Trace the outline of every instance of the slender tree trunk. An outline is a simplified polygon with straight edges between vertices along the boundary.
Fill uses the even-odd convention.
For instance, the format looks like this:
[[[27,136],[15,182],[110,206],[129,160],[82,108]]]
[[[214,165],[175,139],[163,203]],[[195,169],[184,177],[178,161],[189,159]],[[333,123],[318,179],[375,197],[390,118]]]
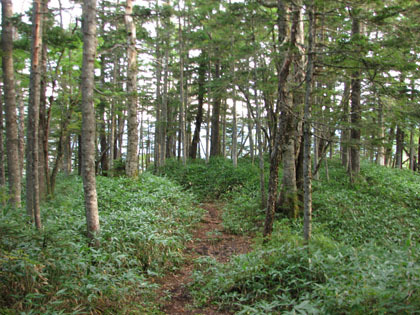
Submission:
[[[220,127],[220,117],[221,103],[220,90],[218,89],[215,91],[213,91],[213,107],[211,119],[211,138],[210,157],[221,156],[221,150]],[[215,75],[214,80],[218,82],[220,79],[220,60],[216,58],[215,69]]]
[[[195,124],[195,128],[191,148],[189,152],[190,154],[190,158],[195,159],[197,158],[197,151],[199,150],[200,138],[201,126],[203,119],[203,110],[205,91],[205,84],[206,66],[206,62],[205,57],[203,51],[201,53],[201,57],[198,70],[198,103],[197,114]]]
[[[22,180],[23,176],[23,171],[25,163],[25,106],[23,98],[23,91],[20,91],[19,95],[17,96],[18,124],[18,139],[19,145],[18,143],[19,150],[18,148],[19,154],[19,167],[20,177]],[[20,86],[19,82],[18,82],[17,86]]]
[[[212,100],[211,97],[212,97],[210,85],[208,87],[208,95],[207,100],[208,106],[207,110],[206,123],[206,163],[209,163],[210,155],[210,130],[211,118],[210,114],[211,110],[211,104]],[[209,60],[208,80],[209,84],[211,81],[211,63]]]
[[[394,141],[395,133],[395,125],[392,125],[389,131],[388,140],[388,142],[385,151],[385,166],[390,167],[392,164],[392,154]]]
[[[170,39],[166,38],[165,52],[164,59],[164,80],[162,104],[161,115],[161,122],[160,141],[160,165],[164,167],[165,163],[167,146],[166,140],[167,136],[168,120],[168,81],[169,69],[168,71],[169,65],[169,40]],[[168,32],[165,27],[165,36],[168,37],[167,32]]]
[[[179,50],[180,56],[180,103],[181,104],[180,111],[180,135],[179,148],[180,152],[179,156],[182,156],[182,162],[185,166],[187,159],[187,152],[186,129],[186,102],[184,92],[184,40],[182,32],[181,17],[179,15],[179,26],[178,31],[180,46]]]
[[[314,1],[310,0],[308,8],[308,18],[309,22],[308,33],[308,59],[306,68],[305,83],[304,115],[303,130],[303,173],[304,182],[303,186],[304,190],[304,238],[306,242],[310,241],[312,229],[312,185],[311,162],[311,103],[312,83],[313,63],[314,53],[315,27]]]
[[[236,87],[237,86],[233,85],[233,94],[232,99],[233,97],[232,116],[232,150],[231,155],[233,163],[233,165],[236,169],[238,162],[238,158],[237,139],[238,135],[237,134],[237,103],[236,96],[237,98],[236,91]],[[235,70],[233,65],[233,70],[235,73]]]
[[[156,107],[155,109],[156,113],[155,136],[154,143],[155,141],[154,150],[154,163],[155,171],[158,171],[160,167],[162,146],[161,137],[161,133],[162,129],[161,124],[162,102],[161,87],[162,61],[160,46],[160,21],[159,14],[157,14],[156,19],[156,25],[157,39],[155,45],[156,45],[155,49],[156,61],[155,69],[156,73]],[[159,2],[160,1],[156,0],[155,5],[156,11],[158,11]]]
[[[248,131],[249,147],[249,151],[252,164],[254,164],[254,158],[255,160],[254,153],[254,145],[253,126],[254,126],[253,121],[251,115],[251,110],[252,110],[250,102],[249,101],[249,106],[247,106],[247,111],[248,127]]]
[[[225,159],[226,157],[226,149],[227,145],[226,141],[227,125],[227,103],[225,99],[223,102],[223,107],[222,126],[222,145],[221,147],[222,155]]]
[[[413,127],[410,131],[410,140],[409,157],[409,166],[410,170],[415,171],[415,158],[414,141],[414,131]]]
[[[3,119],[4,121],[3,108],[3,96],[2,98],[3,93],[0,92],[0,188],[2,192],[6,185],[6,181],[4,163],[4,154],[5,156],[4,147],[4,126]],[[2,199],[1,202],[4,206],[4,203]]]
[[[100,229],[96,188],[95,169],[95,116],[93,100],[94,95],[94,63],[96,56],[97,39],[96,36],[96,0],[84,0],[83,5],[83,53],[82,76],[82,140],[82,174],[84,191],[87,226],[88,237],[93,240]],[[99,245],[97,241],[93,241],[94,245]]]
[[[385,131],[384,122],[383,105],[379,95],[378,97],[378,103],[379,107],[378,112],[378,117],[379,135],[379,139],[380,143],[378,147],[377,157],[376,162],[379,165],[384,166],[385,164],[385,150],[384,145]]]
[[[349,152],[350,146],[349,148],[350,137],[349,126],[350,122],[349,103],[350,89],[350,85],[346,80],[344,83],[344,90],[343,97],[341,103],[343,111],[342,121],[343,125],[341,132],[341,137],[340,141],[341,145],[341,162],[344,167],[348,170],[349,162],[349,158],[350,150]]]
[[[47,111],[47,98],[46,94],[47,86],[47,78],[46,74],[47,70],[47,50],[46,43],[43,43],[42,45],[40,65],[40,72],[41,76],[40,81],[40,96],[39,109],[38,152],[38,156],[39,164],[38,162],[39,185],[39,191],[40,201],[44,200],[49,192],[49,190],[47,187],[47,181],[46,176],[48,172],[46,168],[46,163],[48,163],[48,151],[46,157],[44,154],[44,138],[48,136],[46,131],[47,125],[46,127],[47,121],[46,117]],[[46,19],[46,11],[43,10],[41,17],[43,25],[45,25]],[[45,31],[43,31],[42,35],[44,38]]]
[[[41,6],[41,0],[33,0],[33,15],[31,61],[30,86],[29,93],[28,115],[27,138],[27,163],[26,186],[26,202],[27,212],[30,217],[34,219],[37,230],[42,228],[40,213],[39,161],[39,121],[41,73],[42,35],[42,24],[43,20],[41,16],[42,9]]]
[[[137,109],[137,61],[136,38],[136,27],[133,18],[133,7],[132,0],[126,0],[125,22],[127,34],[128,49],[127,47],[128,65],[128,75],[127,90],[129,98],[128,115],[128,122],[127,127],[128,127],[126,175],[130,177],[135,177],[138,173],[138,132]]]
[[[21,174],[19,164],[19,148],[18,129],[16,113],[16,102],[15,79],[13,59],[13,26],[12,21],[13,13],[12,0],[2,0],[2,63],[4,87],[5,103],[6,133],[6,145],[7,161],[9,196],[9,202],[13,207],[21,207]]]
[[[351,139],[350,148],[350,165],[349,169],[350,179],[352,183],[360,172],[360,149],[361,129],[360,125],[361,121],[361,87],[360,70],[356,70],[352,73],[351,86],[351,130],[350,135]],[[361,32],[360,27],[360,21],[358,17],[354,15],[352,18],[352,37],[360,36]]]
[[[404,143],[404,139],[405,135],[404,132],[398,124],[396,134],[396,153],[395,160],[396,158],[396,163],[395,167],[401,169],[402,167],[403,161]]]
[[[253,85],[254,93],[254,98],[256,109],[256,121],[255,119],[256,127],[256,134],[258,150],[259,164],[260,186],[261,202],[261,206],[263,210],[266,206],[267,202],[267,197],[265,189],[264,161],[263,152],[263,147],[261,129],[261,115],[258,96],[257,83],[257,75],[256,71],[257,63],[257,59],[255,56],[254,61],[255,67],[253,72],[254,76],[254,87]]]

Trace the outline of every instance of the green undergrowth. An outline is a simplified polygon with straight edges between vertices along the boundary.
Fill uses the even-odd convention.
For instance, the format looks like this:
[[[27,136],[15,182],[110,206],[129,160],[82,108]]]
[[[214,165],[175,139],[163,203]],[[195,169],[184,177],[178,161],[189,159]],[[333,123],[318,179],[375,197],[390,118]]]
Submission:
[[[254,233],[261,228],[261,223],[264,217],[264,209],[260,208],[261,200],[259,190],[259,170],[257,162],[251,163],[251,160],[247,158],[239,159],[238,163],[238,167],[235,168],[231,160],[222,158],[212,158],[207,165],[204,160],[190,161],[186,166],[182,165],[178,160],[169,160],[161,170],[161,174],[175,181],[181,185],[187,190],[191,191],[198,197],[200,201],[213,200],[220,200],[224,203],[223,220],[223,225],[226,230],[235,234],[243,234]],[[268,163],[265,164],[265,182],[268,182]]]
[[[136,180],[124,178],[97,178],[98,199],[101,229],[99,248],[89,247],[86,235],[86,222],[84,214],[82,183],[79,177],[62,178],[58,184],[56,198],[42,206],[44,229],[39,233],[28,224],[22,210],[3,209],[0,223],[0,313],[43,314],[71,313],[75,314],[106,313],[110,314],[130,312],[135,308],[139,314],[144,314],[149,307],[155,307],[143,303],[155,286],[150,279],[167,271],[175,269],[183,261],[182,252],[185,242],[191,239],[190,231],[192,227],[201,217],[201,211],[192,206],[194,197],[169,180],[144,173]]]
[[[354,185],[350,184],[345,170],[340,166],[338,161],[333,161],[329,171],[329,182],[325,176],[325,171],[321,172],[321,181],[314,181],[313,192],[314,222],[321,225],[336,239],[355,246],[370,242],[385,246],[403,243],[411,239],[417,242],[420,240],[418,231],[420,227],[420,174],[405,170],[387,168],[368,163],[363,163],[360,176]]]
[[[420,309],[420,244],[409,242],[399,247],[386,248],[377,246],[373,243],[358,247],[353,247],[323,235],[320,230],[316,230],[309,246],[305,245],[300,234],[290,228],[290,224],[287,220],[275,224],[275,232],[268,244],[257,244],[251,253],[234,257],[228,264],[220,264],[210,258],[197,260],[193,283],[191,287],[196,305],[216,304],[222,309],[234,310],[238,314],[405,314],[412,314]]]
[[[242,314],[414,314],[420,309],[420,245],[418,233],[420,229],[420,175],[406,170],[389,169],[368,163],[362,163],[361,173],[354,184],[350,184],[348,175],[338,161],[330,160],[327,179],[325,166],[320,172],[320,180],[313,181],[313,238],[308,246],[302,240],[302,219],[293,222],[278,215],[271,240],[264,245],[259,237],[264,219],[264,211],[259,205],[258,168],[245,160],[238,166],[237,174],[247,174],[237,181],[230,169],[231,161],[225,160],[206,165],[179,167],[176,172],[181,184],[194,190],[195,181],[201,181],[200,189],[207,192],[216,190],[218,182],[230,183],[229,189],[219,190],[218,198],[224,199],[223,225],[232,233],[257,235],[253,251],[247,254],[233,257],[229,263],[221,264],[210,258],[201,258],[196,261],[196,269],[190,289],[198,306],[213,304],[225,309]]]

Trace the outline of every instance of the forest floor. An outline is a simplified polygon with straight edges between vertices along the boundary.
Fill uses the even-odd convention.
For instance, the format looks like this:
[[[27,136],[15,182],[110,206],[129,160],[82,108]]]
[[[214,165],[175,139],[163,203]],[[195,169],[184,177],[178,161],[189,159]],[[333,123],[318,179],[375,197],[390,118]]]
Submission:
[[[230,314],[230,312],[223,311],[219,311],[216,306],[199,309],[194,308],[193,303],[193,299],[188,288],[188,284],[192,281],[191,277],[194,270],[194,260],[200,257],[207,256],[213,257],[219,262],[225,263],[229,261],[232,255],[236,255],[249,252],[251,249],[251,238],[247,236],[236,235],[228,233],[223,229],[221,216],[222,212],[222,205],[217,203],[205,203],[200,205],[206,212],[201,221],[193,232],[193,237],[191,242],[187,246],[184,253],[185,257],[185,263],[175,272],[164,277],[158,281],[161,285],[158,293],[162,306],[162,311],[166,314],[201,314],[205,315],[218,314]]]

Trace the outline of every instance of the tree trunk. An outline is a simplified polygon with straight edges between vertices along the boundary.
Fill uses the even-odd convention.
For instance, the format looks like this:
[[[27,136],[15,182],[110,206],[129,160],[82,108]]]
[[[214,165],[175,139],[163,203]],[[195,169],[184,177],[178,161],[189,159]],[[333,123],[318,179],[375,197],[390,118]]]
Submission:
[[[164,72],[163,93],[161,113],[161,122],[160,127],[161,125],[160,137],[159,142],[160,140],[160,165],[164,167],[165,163],[167,146],[166,140],[167,136],[168,116],[168,81],[169,69],[168,71],[169,65],[169,40],[170,39],[166,38],[165,52],[164,59]],[[168,32],[165,27],[165,36],[168,37],[167,32]]]
[[[18,139],[19,145],[18,143],[19,151],[19,167],[20,177],[22,180],[23,176],[23,171],[25,163],[25,106],[23,98],[23,91],[22,89],[17,97],[18,123]],[[18,86],[20,86],[19,82],[18,81]]]
[[[206,59],[202,50],[198,71],[198,103],[197,114],[195,124],[195,128],[190,151],[190,158],[195,159],[197,158],[197,152],[199,148],[200,140],[201,125],[203,120],[203,108],[205,92],[205,87],[206,65]]]
[[[389,131],[388,142],[385,151],[385,166],[390,167],[392,164],[392,156],[393,148],[395,133],[395,125],[392,125]]]
[[[376,162],[379,165],[384,166],[385,164],[385,152],[384,143],[385,133],[384,120],[383,105],[379,95],[378,98],[378,103],[379,107],[378,112],[378,117],[379,135],[379,139],[380,143],[378,147]]]
[[[400,169],[402,168],[403,160],[404,140],[404,136],[405,136],[404,132],[398,124],[396,134],[396,153],[395,160],[396,158],[396,163],[395,167]]]
[[[213,107],[211,119],[211,138],[210,157],[221,156],[221,150],[220,127],[220,117],[221,103],[220,88],[217,88],[213,93]],[[217,59],[215,65],[215,75],[214,80],[219,84],[220,76],[220,61],[221,60]]]
[[[349,163],[349,157],[350,153],[349,148],[350,137],[349,126],[350,120],[349,105],[350,85],[346,80],[344,83],[344,90],[343,97],[341,103],[343,112],[342,119],[343,127],[341,131],[341,136],[340,140],[341,148],[341,162],[345,169],[348,169]],[[315,159],[319,159],[316,156]]]
[[[184,94],[184,40],[182,32],[181,20],[181,16],[179,16],[179,26],[178,31],[180,47],[179,46],[180,62],[180,83],[179,81],[180,87],[180,114],[179,112],[180,118],[180,135],[179,144],[180,156],[182,156],[182,162],[185,166],[187,159],[187,152],[186,129],[186,98]]]
[[[48,149],[49,127],[49,117],[50,113],[47,109],[47,48],[46,43],[42,43],[41,62],[41,77],[40,96],[39,119],[39,135],[38,139],[39,153],[39,165],[38,163],[40,199],[45,200],[46,196],[51,194],[49,178],[49,155]],[[45,2],[42,15],[43,25],[46,25],[48,13],[47,2]],[[44,37],[47,31],[44,29],[42,33]]]
[[[254,78],[254,87],[253,85],[254,93],[254,100],[256,108],[256,121],[255,119],[256,127],[256,134],[258,150],[259,164],[260,186],[261,202],[261,206],[263,210],[266,206],[267,202],[267,198],[265,190],[265,183],[264,166],[263,147],[261,129],[261,115],[259,103],[257,84],[257,59],[255,56],[254,61],[255,67],[253,72]]]
[[[85,201],[87,228],[88,237],[93,240],[100,229],[97,198],[95,172],[95,117],[93,100],[94,86],[94,65],[96,54],[97,39],[96,36],[96,0],[84,0],[83,7],[83,53],[82,76],[82,135],[82,173]],[[93,245],[99,245],[97,241],[93,241]]]
[[[212,98],[211,100],[212,95],[211,92],[210,83],[208,86],[208,95],[207,100],[208,106],[207,110],[206,123],[206,163],[209,163],[210,155],[210,130],[211,118],[210,114],[211,110],[211,104]],[[212,82],[211,81],[211,63],[209,60],[208,79],[208,83]]]
[[[26,202],[27,212],[30,217],[34,219],[37,229],[42,229],[40,211],[39,163],[39,121],[41,73],[42,33],[42,15],[41,0],[34,0],[33,5],[32,47],[31,52],[31,61],[30,84],[29,92],[28,113],[27,140],[27,163],[26,186]]]
[[[360,101],[361,95],[361,81],[360,77],[361,73],[360,70],[356,70],[352,73],[351,86],[351,130],[350,135],[351,139],[350,144],[350,168],[349,166],[350,181],[353,182],[360,172],[360,149],[361,129],[360,125],[361,121],[361,105]],[[360,25],[360,19],[356,16],[352,16],[352,37],[355,38],[361,34]]]
[[[8,173],[9,199],[9,203],[15,207],[21,207],[21,176],[19,164],[19,150],[18,129],[16,113],[16,100],[15,81],[13,59],[13,26],[12,21],[13,13],[12,0],[3,0],[2,3],[2,63],[4,87],[5,103],[6,133],[6,142],[7,164]]]
[[[308,13],[309,26],[308,29],[308,59],[306,68],[305,83],[304,115],[303,128],[303,174],[304,182],[303,186],[304,190],[304,238],[306,242],[310,241],[312,229],[312,185],[311,162],[311,103],[312,81],[314,50],[314,41],[316,37],[315,24],[314,0],[311,0],[307,9]]]
[[[133,7],[132,0],[127,0],[126,3],[125,18],[125,22],[127,34],[127,45],[128,43],[127,51],[128,67],[127,71],[128,77],[127,86],[127,90],[129,102],[128,111],[128,119],[127,152],[126,171],[126,175],[130,177],[134,177],[138,175],[138,132],[137,109],[137,61],[136,38],[136,27],[133,18]]]
[[[160,33],[159,13],[156,16],[156,33],[155,53],[156,63],[155,67],[156,75],[156,105],[155,107],[156,117],[154,145],[154,163],[155,171],[158,171],[161,166],[160,164],[161,160],[162,143],[161,142],[161,130],[162,132],[161,123],[162,104],[161,85],[162,63],[162,58],[160,50],[160,42],[161,38]],[[158,11],[159,0],[156,0],[155,5],[156,11]]]
[[[270,166],[269,189],[268,203],[266,210],[266,216],[263,235],[267,237],[272,233],[274,220],[274,216],[277,200],[278,178],[279,177],[278,172],[281,154],[280,150],[280,146],[284,147],[283,143],[287,144],[286,148],[291,152],[293,146],[293,158],[292,162],[294,165],[294,143],[292,137],[286,141],[281,140],[284,135],[281,131],[286,130],[283,125],[284,121],[280,123],[278,118],[276,126],[275,124],[273,147],[271,149]],[[296,41],[296,34],[299,21],[299,9],[293,5],[294,11],[292,14],[292,21],[290,31],[290,36],[289,47],[282,65],[279,69],[277,86],[278,92],[277,107],[281,109],[283,112],[287,110],[289,97],[287,95],[288,93],[286,85],[290,71],[290,67],[293,61]],[[285,14],[282,1],[278,1],[278,16],[279,30],[281,27],[281,23],[283,23]],[[291,195],[287,196],[290,201],[289,196],[293,198],[293,191],[290,191]],[[279,34],[280,39],[285,34]],[[289,176],[295,176],[295,170],[292,174]]]
[[[415,158],[414,141],[414,131],[413,127],[410,131],[410,140],[409,157],[409,169],[413,171],[415,171]]]
[[[4,94],[0,92],[0,188],[2,193],[6,185],[5,171],[4,164],[4,142],[3,138],[4,132],[4,126],[3,119],[4,121],[3,112],[3,100],[2,95]],[[1,202],[4,206],[4,200],[1,200]]]

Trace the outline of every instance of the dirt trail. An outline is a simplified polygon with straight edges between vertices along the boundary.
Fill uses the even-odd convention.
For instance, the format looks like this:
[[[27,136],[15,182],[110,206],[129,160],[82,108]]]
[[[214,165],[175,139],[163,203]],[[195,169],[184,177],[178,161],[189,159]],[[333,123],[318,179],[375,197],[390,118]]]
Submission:
[[[221,216],[221,206],[214,203],[208,203],[200,205],[207,212],[193,233],[193,240],[188,244],[184,253],[186,256],[185,264],[175,273],[167,275],[159,281],[162,285],[159,291],[159,296],[162,301],[163,306],[162,311],[166,314],[188,314],[186,315],[199,314],[207,315],[216,314],[231,314],[228,312],[221,312],[215,308],[196,309],[192,308],[192,298],[188,289],[188,283],[192,281],[191,277],[194,266],[193,262],[197,258],[203,256],[210,256],[221,262],[228,262],[233,254],[234,255],[248,252],[250,250],[251,240],[249,237],[230,234],[223,230]]]

